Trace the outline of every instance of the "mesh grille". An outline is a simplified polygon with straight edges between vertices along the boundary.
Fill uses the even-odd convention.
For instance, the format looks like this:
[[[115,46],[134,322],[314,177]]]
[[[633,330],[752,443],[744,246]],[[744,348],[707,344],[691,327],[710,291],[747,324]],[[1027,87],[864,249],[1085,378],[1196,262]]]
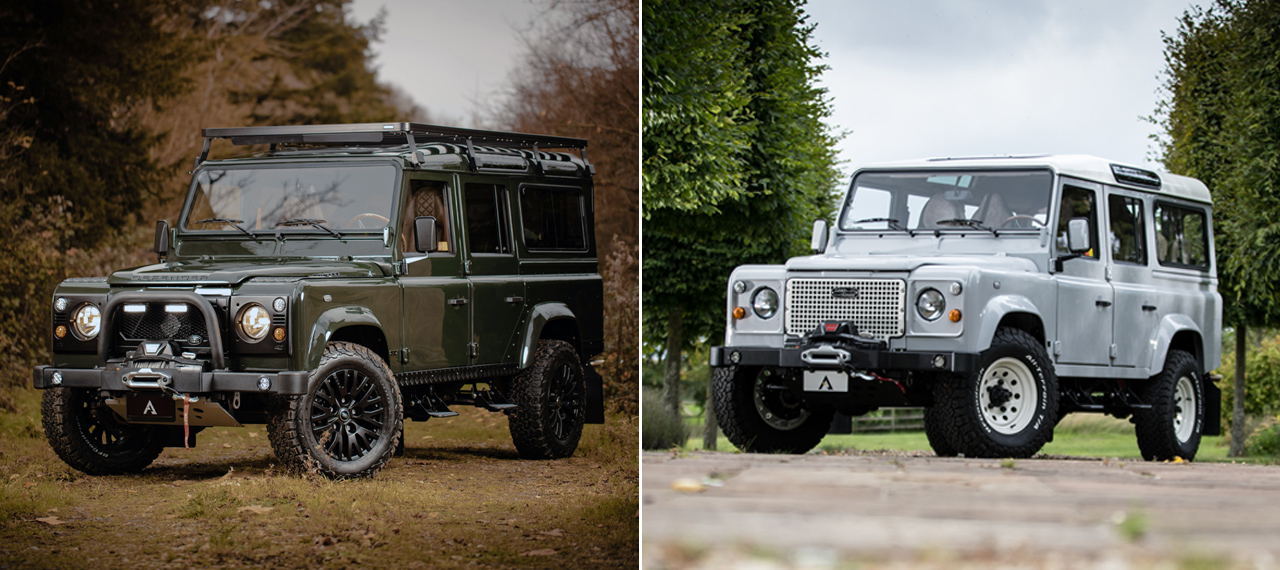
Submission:
[[[193,335],[200,336],[199,346],[208,346],[208,335],[203,315],[197,308],[187,305],[186,313],[168,313],[164,307],[174,303],[148,303],[145,312],[128,312],[121,310],[115,320],[117,333],[123,340],[138,342],[145,340],[179,340],[186,341]]]
[[[852,321],[861,332],[869,333],[878,339],[902,336],[904,332],[905,294],[905,282],[901,280],[875,279],[790,279],[786,286],[787,334],[802,337],[824,321]]]

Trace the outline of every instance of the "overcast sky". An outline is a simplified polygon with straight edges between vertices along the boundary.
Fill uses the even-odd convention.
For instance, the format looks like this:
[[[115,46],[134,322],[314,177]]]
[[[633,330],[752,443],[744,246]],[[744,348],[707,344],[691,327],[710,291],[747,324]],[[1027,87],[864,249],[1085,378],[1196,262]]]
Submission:
[[[833,123],[850,133],[839,146],[845,172],[872,162],[930,157],[1055,153],[1090,154],[1142,166],[1155,147],[1148,137],[1158,129],[1142,119],[1154,113],[1164,64],[1161,32],[1174,33],[1189,1],[1149,0],[944,0],[876,1],[810,0],[806,10],[817,25],[815,41],[829,56],[823,81],[833,99]]]
[[[473,127],[475,115],[485,109],[484,102],[505,85],[508,73],[524,51],[520,36],[541,9],[530,0],[354,0],[351,13],[359,22],[367,22],[376,16],[380,8],[388,10],[382,42],[374,45],[379,80],[399,86],[430,113],[433,122],[452,126]]]

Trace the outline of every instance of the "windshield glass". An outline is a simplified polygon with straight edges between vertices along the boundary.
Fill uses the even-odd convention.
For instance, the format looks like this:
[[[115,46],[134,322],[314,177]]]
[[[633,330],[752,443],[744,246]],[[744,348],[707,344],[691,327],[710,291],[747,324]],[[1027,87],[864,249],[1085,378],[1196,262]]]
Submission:
[[[932,171],[918,172],[866,172],[858,175],[842,212],[840,228],[844,230],[898,230],[903,231],[926,230],[1001,231],[1044,228],[1050,203],[1052,177],[1048,171]]]
[[[252,232],[292,231],[330,234],[316,224],[343,232],[378,231],[389,224],[397,169],[390,165],[337,166],[272,168],[268,167],[216,169],[204,170],[195,177],[196,191],[184,225],[187,230],[219,230],[242,233],[236,226]]]

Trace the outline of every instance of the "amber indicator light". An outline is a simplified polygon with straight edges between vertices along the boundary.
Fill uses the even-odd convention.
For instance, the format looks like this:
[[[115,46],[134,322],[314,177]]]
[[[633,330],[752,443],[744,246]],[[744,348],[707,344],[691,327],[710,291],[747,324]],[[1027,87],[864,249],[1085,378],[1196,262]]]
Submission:
[[[733,313],[733,317],[736,319],[742,319],[746,316],[746,311],[744,307],[739,306],[734,308]]]
[[[60,339],[66,337],[68,330],[65,325],[58,325],[55,330],[55,336]]]
[[[273,337],[275,341],[280,342],[284,340],[286,336],[286,330],[282,327],[276,327],[273,332]]]
[[[961,311],[958,309],[952,309],[949,313],[949,318],[951,322],[959,322],[962,317]]]

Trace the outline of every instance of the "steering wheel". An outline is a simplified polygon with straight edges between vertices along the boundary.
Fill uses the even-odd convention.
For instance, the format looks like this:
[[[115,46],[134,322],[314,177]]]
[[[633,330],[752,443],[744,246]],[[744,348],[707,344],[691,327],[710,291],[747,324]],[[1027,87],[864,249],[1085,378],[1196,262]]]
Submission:
[[[1005,220],[1000,227],[1028,228],[1043,227],[1046,225],[1036,218],[1030,215],[1012,215]],[[1031,225],[1023,225],[1024,220],[1031,222]],[[1010,226],[1011,222],[1014,225]]]
[[[385,226],[390,223],[387,217],[374,213],[362,213],[352,218],[345,227],[345,229],[377,229]],[[375,219],[381,222],[381,225],[375,226],[366,226],[362,220],[367,219]]]

